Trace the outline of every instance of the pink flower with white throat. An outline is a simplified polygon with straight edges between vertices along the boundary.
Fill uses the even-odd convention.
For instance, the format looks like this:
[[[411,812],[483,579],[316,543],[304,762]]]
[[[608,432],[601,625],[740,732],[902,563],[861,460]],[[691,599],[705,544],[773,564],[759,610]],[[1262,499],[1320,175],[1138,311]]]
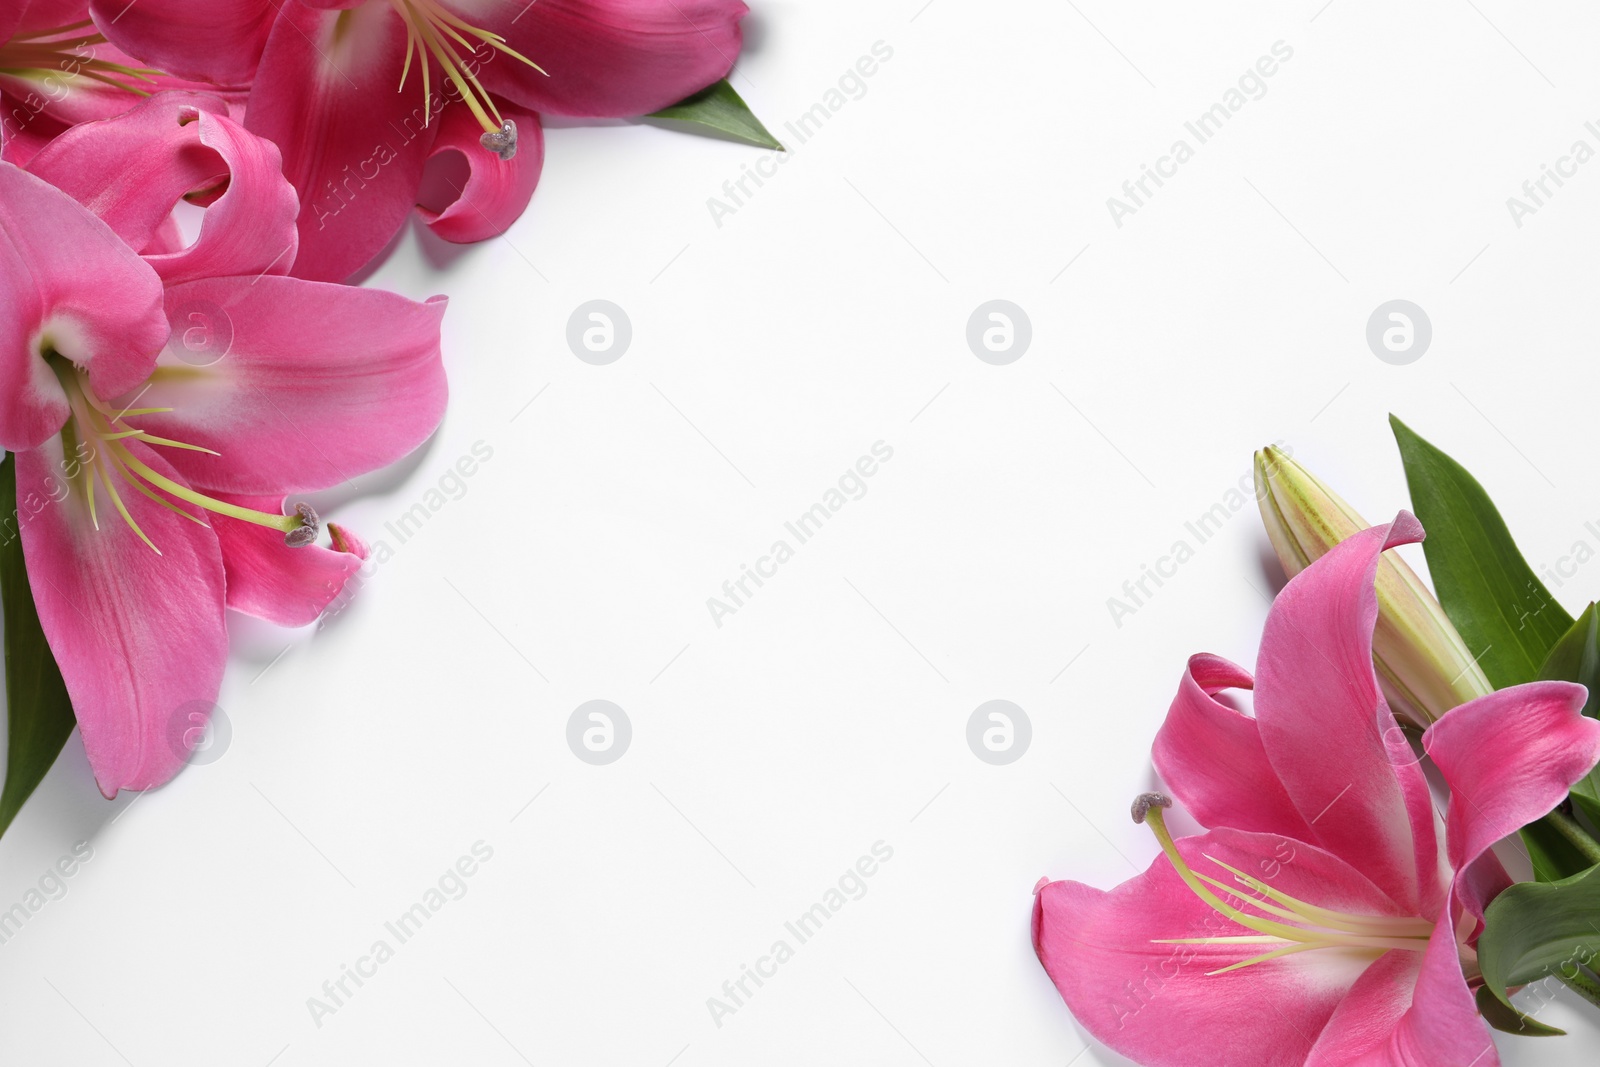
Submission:
[[[456,152],[466,160],[471,173],[453,201],[421,216],[445,240],[470,243],[502,233],[527,207],[544,159],[540,113],[579,117],[634,117],[667,107],[727,76],[741,48],[742,0],[330,0],[98,0],[90,7],[99,26],[118,46],[165,71],[227,87],[250,87],[245,124],[282,148],[285,173],[301,196],[299,276],[345,280],[383,250],[416,207],[426,161],[439,153]]]
[[[144,67],[109,43],[89,18],[89,0],[11,0],[0,6],[0,158],[23,166],[45,144],[75,123],[111,117],[128,109],[150,94],[165,89],[205,88]]]
[[[1071,881],[1040,883],[1032,930],[1038,956],[1078,1021],[1102,1042],[1142,1064],[1182,1067],[1385,1065],[1389,1067],[1493,1067],[1500,1061],[1475,1005],[1476,943],[1486,905],[1511,883],[1489,847],[1555,808],[1600,757],[1600,723],[1580,714],[1587,692],[1570,682],[1538,682],[1501,690],[1454,708],[1427,729],[1422,743],[1452,790],[1442,836],[1423,771],[1384,699],[1373,667],[1372,640],[1378,612],[1374,581],[1382,551],[1423,537],[1418,522],[1403,512],[1393,525],[1357,532],[1297,575],[1274,602],[1262,639],[1256,676],[1216,656],[1194,656],[1155,744],[1155,763],[1168,787],[1207,832],[1175,839],[1166,827],[1159,793],[1138,798],[1133,817],[1151,827],[1164,853],[1147,871],[1109,892]],[[1226,689],[1254,689],[1254,715],[1244,714],[1217,698]]]
[[[403,457],[431,434],[442,416],[447,392],[438,343],[443,298],[419,304],[385,292],[287,278],[296,254],[297,198],[279,171],[277,148],[231,121],[221,100],[197,94],[166,92],[117,118],[75,126],[39,151],[25,170],[0,162],[0,344],[0,446],[15,454],[22,547],[41,624],[64,677],[97,781],[105,794],[160,785],[177,772],[187,753],[171,744],[168,727],[177,711],[214,706],[227,657],[226,607],[292,626],[312,622],[359,567],[358,543],[336,535],[333,548],[317,545],[318,520],[308,505],[282,506],[287,495],[331,487]],[[185,247],[170,217],[182,197],[208,205],[197,239]],[[227,335],[189,347],[197,322]]]

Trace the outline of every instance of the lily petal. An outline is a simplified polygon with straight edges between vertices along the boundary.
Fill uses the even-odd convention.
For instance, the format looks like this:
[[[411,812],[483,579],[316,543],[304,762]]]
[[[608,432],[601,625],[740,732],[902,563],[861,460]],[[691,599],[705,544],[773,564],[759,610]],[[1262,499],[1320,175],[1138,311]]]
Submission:
[[[628,117],[648,114],[677,102],[727,76],[740,52],[742,41],[740,21],[749,11],[741,0],[547,0],[531,5],[519,0],[449,0],[444,4],[471,24],[502,35],[510,47],[540,66],[547,77],[511,56],[497,54],[481,68],[477,77],[493,92],[536,112],[585,117]]]
[[[1422,539],[1422,528],[1404,511],[1392,525],[1368,529],[1349,538],[1291,580],[1275,600],[1266,623],[1258,659],[1255,710],[1267,756],[1296,807],[1314,830],[1316,842],[1351,862],[1415,916],[1439,913],[1450,878],[1442,863],[1427,783],[1380,691],[1370,648],[1378,611],[1374,584],[1378,559],[1385,549]],[[1328,759],[1330,743],[1338,745],[1339,759]]]
[[[133,387],[148,375],[169,332],[162,310],[159,278],[102,222],[61,191],[8,163],[0,163],[0,448],[16,452],[37,446],[61,428],[68,410],[64,392],[42,355],[48,348],[87,370],[99,395],[115,395]]]
[[[24,168],[40,150],[68,129],[69,125],[43,112],[36,104],[9,94],[0,94],[0,159]]]
[[[464,158],[469,174],[457,197],[437,211],[419,205],[419,214],[435,233],[447,241],[466,243],[484,240],[504,233],[523,213],[537,185],[543,165],[544,147],[543,127],[537,115],[505,103],[499,106],[503,117],[515,123],[518,131],[518,150],[513,159],[505,162],[479,144],[483,131],[469,109],[457,103],[445,109],[429,160],[452,151]]]
[[[246,127],[278,144],[283,153],[283,171],[300,195],[298,277],[342,282],[380,253],[409,217],[439,122],[422,96],[419,71],[412,70],[404,92],[398,90],[407,39],[405,25],[388,3],[370,3],[349,11],[320,10],[286,2],[269,39],[247,106]],[[433,110],[443,107],[444,97],[434,93]]]
[[[21,518],[22,545],[42,627],[62,671],[96,780],[107,798],[121,789],[147,789],[169,781],[188,757],[180,742],[185,728],[209,715],[218,694],[227,654],[227,636],[223,620],[224,572],[216,537],[210,528],[185,519],[123,485],[120,497],[135,521],[162,552],[153,552],[108,504],[101,486],[98,529],[92,524],[86,501],[74,490]],[[67,461],[58,436],[43,446],[16,454],[18,485],[62,487]],[[170,478],[177,475],[160,456],[139,442],[124,443],[141,461]]]
[[[246,85],[255,75],[258,61],[283,0],[136,0],[91,0],[89,10],[101,32],[120,48],[148,64],[175,75],[224,86]]]
[[[188,248],[145,256],[168,286],[201,277],[289,272],[298,242],[295,226],[298,204],[293,187],[282,177],[279,152],[271,142],[250,133],[227,116],[227,103],[214,96],[186,93],[160,93],[115,118],[76,126],[37,154],[28,168],[93,210],[134,249],[150,246],[180,198],[221,187],[225,190],[207,207],[197,240]]]
[[[1217,700],[1215,694],[1226,688],[1251,689],[1254,683],[1248,671],[1218,656],[1204,654],[1191,656],[1179,689],[1153,747],[1154,765],[1172,792],[1201,825],[1286,835],[1306,840],[1314,839],[1313,833],[1285,791],[1267,757],[1255,719]]]
[[[442,296],[421,304],[388,292],[275,276],[197,280],[167,290],[167,309],[177,330],[193,308],[206,309],[221,358],[210,366],[195,366],[178,358],[170,347],[138,407],[171,407],[173,411],[140,417],[140,425],[158,435],[215,450],[219,455],[173,450],[167,457],[196,488],[260,496],[331,487],[404,457],[431,434],[441,420],[448,392],[440,352],[440,325],[446,303]]]
[[[1490,1032],[1478,1014],[1472,994],[1463,976],[1456,939],[1449,922],[1440,922],[1424,953],[1391,951],[1374,963],[1352,988],[1305,1061],[1305,1067],[1499,1067],[1499,1058]]]
[[[37,32],[81,21],[88,17],[87,0],[16,0],[10,6],[18,10],[8,18],[0,18],[0,42],[15,33]]]
[[[1478,698],[1454,709],[1433,724],[1424,735],[1423,744],[1451,787],[1446,838],[1449,860],[1457,871],[1471,871],[1494,843],[1551,811],[1566,798],[1569,789],[1600,761],[1600,722],[1582,715],[1587,692],[1582,685],[1548,680],[1515,686]],[[1458,888],[1473,911],[1480,916],[1487,899],[1469,883]]]
[[[55,118],[67,125],[113,117],[135,105],[148,94],[170,91],[215,91],[215,87],[203,81],[182,79],[163,73],[144,74],[137,78],[118,75],[122,85],[134,86],[137,92],[90,75],[89,62],[118,65],[133,69],[147,69],[143,63],[107,42],[77,47],[53,69],[0,73],[0,88],[24,103],[22,115],[11,115],[17,121],[31,113],[41,113]],[[79,3],[76,15],[68,15],[46,25],[61,26],[83,17],[83,5]]]
[[[227,607],[287,628],[312,624],[360,570],[367,555],[360,541],[343,543],[351,551],[340,550],[341,538],[336,537],[334,550],[317,545],[288,548],[280,531],[217,515],[212,521],[219,541],[227,580]],[[247,497],[222,495],[222,499],[254,510],[282,514],[282,497]]]
[[[1033,927],[1035,950],[1075,1017],[1100,1042],[1148,1067],[1235,1067],[1242,1063],[1272,1067],[1299,1067],[1328,1019],[1372,958],[1325,948],[1218,974],[1210,973],[1253,954],[1237,945],[1179,945],[1158,943],[1167,939],[1248,935],[1250,931],[1219,914],[1188,889],[1164,855],[1143,873],[1107,893],[1069,880],[1045,884],[1036,893]],[[1370,915],[1394,914],[1386,894],[1341,859],[1310,844],[1267,835],[1216,830],[1176,842],[1179,852],[1199,871],[1211,868],[1207,855],[1259,877],[1270,870],[1273,887],[1332,908]]]

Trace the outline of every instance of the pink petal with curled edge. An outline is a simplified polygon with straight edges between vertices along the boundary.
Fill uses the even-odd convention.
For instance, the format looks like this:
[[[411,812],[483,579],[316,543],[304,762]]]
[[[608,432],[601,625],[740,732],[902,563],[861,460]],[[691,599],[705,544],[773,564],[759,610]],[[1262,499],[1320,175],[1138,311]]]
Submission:
[[[254,77],[263,47],[284,0],[126,0],[91,0],[89,7],[97,26],[116,46],[151,66],[178,76],[225,86],[245,85]]]
[[[1422,528],[1404,511],[1392,525],[1370,528],[1346,540],[1292,579],[1275,600],[1266,623],[1258,660],[1255,711],[1267,756],[1293,802],[1313,830],[1316,842],[1345,859],[1392,895],[1412,915],[1435,915],[1442,905],[1449,876],[1443,865],[1426,781],[1379,690],[1372,659],[1371,642],[1378,611],[1374,585],[1377,563],[1382,550],[1422,539]]]
[[[364,561],[370,558],[370,549],[365,540],[344,525],[334,522],[328,522],[328,529],[333,547],[337,552],[353,554]]]
[[[167,457],[193,485],[211,490],[261,496],[331,487],[402,458],[431,434],[443,415],[448,390],[440,353],[440,325],[446,303],[442,296],[421,304],[388,292],[277,276],[200,280],[168,289],[166,304],[176,332],[195,315],[204,319],[211,365],[197,366],[177,358],[179,335],[138,406],[174,408],[172,412],[141,417],[140,425],[159,435],[216,450],[221,456],[174,450]]]
[[[543,75],[515,58],[482,47],[477,54],[483,61],[477,77],[493,92],[535,112],[585,117],[627,117],[644,115],[674,104],[727,76],[742,48],[740,21],[749,11],[741,0],[543,0],[531,5],[522,0],[446,0],[445,4],[472,25],[503,35],[509,46],[548,72]]]
[[[348,12],[324,11],[287,3],[272,33],[248,101],[246,126],[275,142],[283,152],[283,171],[300,196],[300,251],[294,270],[296,276],[325,281],[344,281],[380,253],[408,219],[415,203],[424,163],[439,125],[423,96],[420,68],[414,64],[404,91],[398,91],[407,38],[404,24],[387,3],[370,3]],[[444,106],[435,81],[435,104]]]
[[[181,251],[188,243],[175,218],[169,217],[156,230],[144,247],[138,250],[143,258]]]
[[[1500,1062],[1491,1034],[1477,1012],[1473,996],[1463,975],[1456,940],[1448,922],[1441,922],[1423,952],[1389,952],[1372,965],[1352,989],[1305,1062],[1306,1067],[1496,1067]]]
[[[360,571],[367,554],[363,551],[350,551],[336,537],[334,550],[314,545],[294,549],[285,544],[283,532],[219,515],[212,519],[221,548],[227,581],[227,607],[285,627],[305,626],[316,621],[329,604],[341,594],[347,582]],[[271,514],[282,513],[283,498],[222,496],[225,500]]]
[[[169,331],[161,310],[161,286],[154,272],[104,224],[67,195],[8,163],[0,163],[0,448],[15,451],[35,447],[59,430],[68,414],[65,393],[41,354],[48,348],[88,370],[93,387],[102,396],[117,395],[147,378]]]
[[[455,103],[444,110],[430,160],[446,153],[458,153],[466,162],[468,177],[455,198],[438,211],[419,206],[419,214],[435,233],[446,240],[459,243],[480,241],[502,234],[521,216],[538,184],[544,156],[543,128],[537,115],[502,103],[501,116],[517,125],[518,139],[516,156],[505,162],[481,145],[482,128],[466,106]]]
[[[1075,1017],[1098,1040],[1135,1061],[1153,1067],[1288,1067],[1301,1065],[1320,1031],[1373,956],[1319,949],[1219,974],[1207,973],[1269,950],[1272,945],[1161,945],[1158,940],[1248,935],[1252,932],[1221,915],[1188,889],[1164,855],[1142,874],[1108,892],[1067,881],[1046,884],[1036,894],[1033,928],[1036,952]],[[1276,836],[1220,830],[1178,841],[1179,852],[1198,870],[1226,879],[1230,876],[1204,858],[1206,854],[1270,882],[1281,891],[1333,908],[1371,916],[1395,914],[1389,897],[1348,864],[1315,846]]]
[[[190,247],[146,256],[147,260],[168,285],[205,277],[288,272],[295,258],[297,200],[293,189],[281,174],[279,152],[271,142],[250,133],[227,116],[227,103],[211,95],[162,92],[116,118],[76,126],[33,157],[28,170],[51,182],[98,214],[133,248],[146,249],[170,217],[175,204],[188,194],[221,186],[225,190],[207,207],[197,239]]]
[[[154,553],[115,512],[102,485],[97,494],[99,529],[91,523],[86,501],[78,490],[66,491],[62,473],[68,460],[57,436],[43,447],[16,454],[19,495],[41,488],[58,498],[21,516],[22,546],[43,629],[61,669],[97,782],[107,798],[121,789],[147,789],[170,780],[187,758],[182,732],[211,713],[220,687],[228,646],[223,618],[224,572],[216,537],[209,527],[186,520],[120,482],[119,495],[140,527],[162,551]],[[140,460],[169,477],[177,475],[157,454],[137,441],[125,444]]]
[[[1451,789],[1447,818],[1447,845],[1450,862],[1459,871],[1472,871],[1494,843],[1551,811],[1566,798],[1569,789],[1600,760],[1600,722],[1582,715],[1587,692],[1581,685],[1552,681],[1531,683],[1500,690],[1455,708],[1427,729],[1424,748],[1439,767]],[[1480,916],[1487,900],[1471,879],[1458,887],[1468,907]]]
[[[1203,826],[1282,834],[1304,840],[1314,838],[1305,820],[1295,808],[1268,759],[1254,718],[1225,705],[1213,695],[1226,688],[1250,689],[1254,684],[1249,672],[1215,655],[1192,655],[1174,700],[1152,748],[1155,766],[1173,794]]]

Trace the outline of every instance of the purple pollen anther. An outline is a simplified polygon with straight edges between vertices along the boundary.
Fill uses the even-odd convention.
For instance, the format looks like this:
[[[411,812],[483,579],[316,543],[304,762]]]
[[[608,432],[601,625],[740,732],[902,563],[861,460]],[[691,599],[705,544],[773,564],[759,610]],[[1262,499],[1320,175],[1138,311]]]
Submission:
[[[1148,814],[1152,808],[1168,808],[1173,804],[1172,800],[1164,794],[1152,792],[1148,792],[1137,797],[1131,807],[1131,813],[1133,820],[1136,824],[1143,824]]]
[[[480,139],[481,146],[494,153],[503,161],[510,161],[517,154],[518,139],[517,128],[510,119],[504,121],[499,130],[484,133]]]
[[[288,547],[297,548],[309,546],[315,543],[320,533],[320,520],[316,512],[309,504],[303,502],[296,505],[295,513],[301,521],[301,525],[287,532],[285,536],[285,543]]]

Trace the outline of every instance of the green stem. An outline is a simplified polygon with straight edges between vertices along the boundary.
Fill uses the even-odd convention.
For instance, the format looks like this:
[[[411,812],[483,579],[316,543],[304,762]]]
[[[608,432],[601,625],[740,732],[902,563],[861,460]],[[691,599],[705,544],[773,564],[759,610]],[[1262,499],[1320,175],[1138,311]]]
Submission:
[[[1585,968],[1576,968],[1576,973],[1572,976],[1559,975],[1561,981],[1571,990],[1596,1007],[1600,1007],[1600,984],[1593,973]]]
[[[1557,809],[1551,812],[1542,820],[1558,832],[1581,853],[1592,864],[1600,864],[1600,843],[1592,837],[1573,819]]]

